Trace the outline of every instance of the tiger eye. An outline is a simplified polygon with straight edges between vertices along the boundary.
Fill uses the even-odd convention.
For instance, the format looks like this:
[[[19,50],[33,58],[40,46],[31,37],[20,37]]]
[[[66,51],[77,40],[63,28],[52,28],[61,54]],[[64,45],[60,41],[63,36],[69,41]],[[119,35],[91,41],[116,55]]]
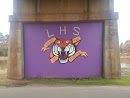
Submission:
[[[57,44],[60,44],[60,41],[58,41]]]
[[[69,44],[69,41],[66,41],[66,44]]]

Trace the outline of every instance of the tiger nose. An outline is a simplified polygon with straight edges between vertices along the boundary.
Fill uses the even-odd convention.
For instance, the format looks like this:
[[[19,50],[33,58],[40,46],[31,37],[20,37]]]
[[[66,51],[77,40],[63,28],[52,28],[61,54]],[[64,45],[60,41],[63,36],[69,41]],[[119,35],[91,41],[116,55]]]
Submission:
[[[65,47],[61,47],[62,51],[64,51]]]

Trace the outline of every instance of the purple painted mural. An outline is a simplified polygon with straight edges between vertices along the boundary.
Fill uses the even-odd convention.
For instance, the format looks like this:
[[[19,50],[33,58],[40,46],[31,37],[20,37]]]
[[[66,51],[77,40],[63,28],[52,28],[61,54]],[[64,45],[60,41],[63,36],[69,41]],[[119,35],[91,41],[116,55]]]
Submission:
[[[56,62],[58,59],[60,62],[60,63],[64,64],[68,62],[69,60],[69,62],[73,62],[77,57],[81,55],[82,56],[86,57],[89,55],[85,52],[80,51],[82,50],[77,51],[76,48],[79,43],[80,43],[81,39],[81,37],[77,37],[73,39],[61,39],[53,38],[49,40],[45,43],[43,48],[42,49],[43,52],[45,52],[45,51],[50,49],[49,45],[50,46],[53,42],[54,44],[52,50],[50,54],[50,59],[52,63]]]
[[[28,24],[24,24],[24,59],[25,73],[25,77],[59,77],[63,78],[68,77],[90,77],[95,76],[97,77],[102,76],[102,41],[103,43],[102,34],[103,30],[102,26],[103,26],[102,22],[83,22],[81,23],[50,23]]]

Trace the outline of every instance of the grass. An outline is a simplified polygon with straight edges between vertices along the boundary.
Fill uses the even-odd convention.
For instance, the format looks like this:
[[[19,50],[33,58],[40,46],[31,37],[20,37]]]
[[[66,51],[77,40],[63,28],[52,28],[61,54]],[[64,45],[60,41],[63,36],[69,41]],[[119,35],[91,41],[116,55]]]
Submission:
[[[127,70],[129,68],[121,68],[121,70]]]
[[[130,75],[123,75],[122,79],[100,79],[94,80],[96,79],[92,80],[84,81],[79,80],[74,83],[74,84],[83,85],[87,84],[88,85],[129,85],[130,87]]]
[[[124,74],[121,79],[104,79],[100,78],[96,79],[97,78],[93,79],[79,79],[81,80],[75,79],[45,79],[39,78],[31,79],[15,80],[9,80],[5,78],[3,79],[1,78],[0,82],[0,86],[10,87],[14,87],[29,86],[39,85],[42,86],[40,85],[55,86],[70,85],[80,85],[78,86],[83,85],[83,86],[90,85],[117,85],[126,86],[130,86],[130,74]]]
[[[28,85],[39,84],[46,84],[51,85],[49,84],[54,85],[58,84],[73,85],[119,85],[126,86],[130,86],[130,74],[126,74],[122,76],[122,79],[104,79],[100,78],[96,79],[85,80],[87,79],[81,80],[72,80],[58,79],[44,79],[34,80],[36,79],[32,80],[31,81],[29,80],[31,79],[27,80],[29,79],[26,80],[29,81],[31,82],[27,82],[30,84]]]

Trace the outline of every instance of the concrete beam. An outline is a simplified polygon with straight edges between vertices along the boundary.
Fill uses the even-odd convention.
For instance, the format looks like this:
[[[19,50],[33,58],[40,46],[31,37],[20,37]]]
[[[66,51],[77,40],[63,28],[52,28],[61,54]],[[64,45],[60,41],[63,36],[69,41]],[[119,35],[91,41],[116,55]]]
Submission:
[[[65,22],[70,21],[68,22],[72,21],[70,22],[75,21],[97,21],[102,20],[100,21],[105,20],[112,20],[110,19],[114,20],[118,20],[118,13],[79,13],[81,14],[76,13],[74,14],[49,14],[33,15],[15,15],[9,16],[9,21],[12,22],[60,22],[64,21]]]
[[[90,12],[114,12],[114,0],[88,0],[89,4],[89,9],[88,7],[89,11]]]

